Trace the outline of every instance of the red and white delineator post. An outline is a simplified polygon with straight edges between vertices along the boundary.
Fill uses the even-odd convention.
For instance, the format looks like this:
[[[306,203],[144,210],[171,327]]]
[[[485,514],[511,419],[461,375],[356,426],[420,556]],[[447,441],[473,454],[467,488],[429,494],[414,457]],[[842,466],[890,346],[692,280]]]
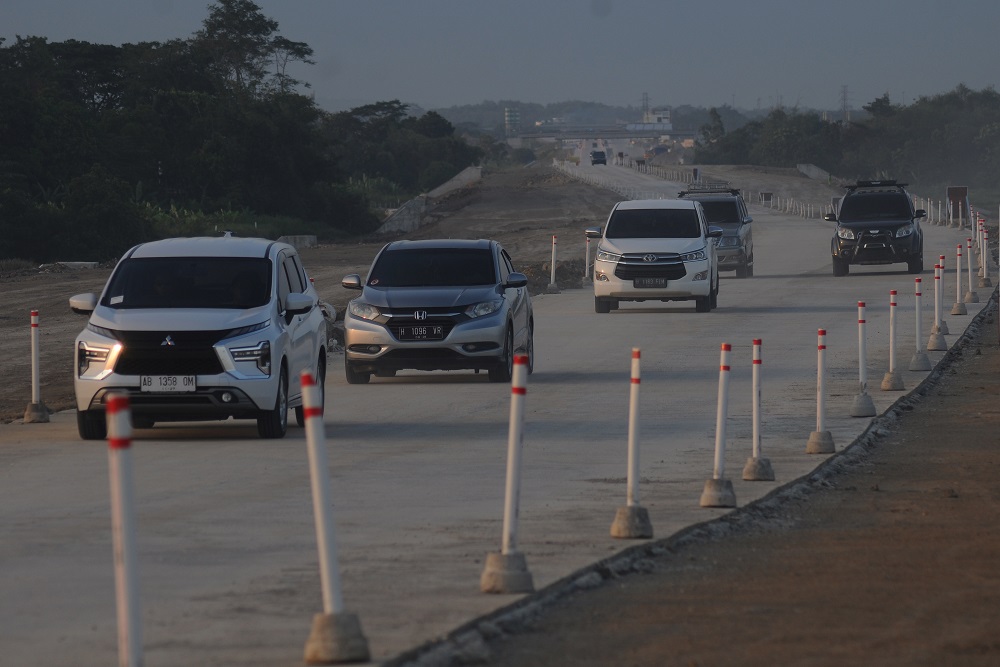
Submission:
[[[632,348],[628,429],[627,501],[625,506],[617,509],[610,531],[611,537],[622,538],[652,538],[653,532],[647,510],[639,504],[640,457],[639,452],[639,389],[641,381],[640,372],[640,348]]]
[[[914,279],[915,281],[915,329],[916,349],[911,359],[909,366],[909,371],[928,371],[932,368],[929,358],[922,348],[922,311],[921,307],[922,295],[922,279],[918,277]]]
[[[854,399],[850,413],[851,417],[866,417],[875,416],[877,412],[873,401],[867,390],[867,352],[866,335],[865,302],[859,300],[857,304],[858,310],[858,341],[859,363],[859,393]]]
[[[934,311],[935,315],[934,322],[926,347],[927,351],[945,351],[949,348],[941,331],[941,287],[940,287],[942,271],[940,264],[936,264],[934,268],[935,272],[934,277]]]
[[[977,293],[973,287],[973,265],[972,242],[972,238],[967,238],[968,264],[968,290],[963,299],[964,303],[979,303],[979,298]]]
[[[502,542],[501,551],[488,553],[480,581],[481,593],[522,593],[534,591],[533,581],[524,556],[517,548],[517,526],[519,514],[519,503],[521,466],[520,462],[523,443],[523,426],[526,392],[528,355],[515,355],[511,387],[511,401]]]
[[[141,667],[143,662],[141,613],[138,586],[137,554],[135,529],[133,469],[131,443],[132,431],[129,398],[125,393],[111,393],[106,400],[107,433],[109,464],[117,619],[117,630],[119,667]]]
[[[314,615],[304,654],[306,664],[330,664],[368,661],[370,657],[368,645],[357,616],[344,610],[337,551],[329,477],[329,467],[323,418],[323,393],[310,372],[304,370],[300,376],[303,393],[303,410],[310,468],[314,521],[316,528],[324,612]]]
[[[962,285],[963,281],[962,276],[962,243],[957,244],[956,263],[956,299],[951,311],[950,315],[967,315],[967,308],[962,299]]]
[[[585,235],[585,270],[583,278],[586,280],[590,277],[589,267],[590,269],[590,237]]]
[[[826,429],[825,420],[826,370],[825,366],[826,348],[826,329],[818,329],[817,358],[817,397],[816,430],[811,433],[808,439],[806,447],[806,453],[813,454],[825,454],[834,452],[835,448],[831,433]]]
[[[939,256],[940,274],[940,297],[936,291],[935,297],[941,301],[938,307],[940,311],[940,316],[936,318],[938,320],[932,328],[932,332],[936,331],[943,335],[950,335],[947,323],[944,318],[944,292],[946,288],[945,282],[946,280],[946,266],[945,261],[946,257],[943,254]]]
[[[897,304],[896,300],[897,290],[890,290],[889,342],[889,366],[888,370],[884,376],[881,385],[881,390],[886,391],[899,391],[904,389],[902,377],[898,369],[896,361],[896,312]]]
[[[731,345],[727,343],[722,343],[721,347],[716,429],[715,451],[713,477],[706,480],[700,500],[700,507],[736,507],[736,500],[732,482],[725,478],[725,450],[726,424],[728,408],[728,393],[730,370],[730,361]]]
[[[983,239],[983,251],[981,254],[981,259],[980,278],[978,282],[978,287],[984,288],[993,286],[989,276],[991,271],[991,256],[989,251],[988,234],[988,230],[983,222],[983,229],[982,233]]]
[[[556,277],[557,247],[557,236],[553,234],[551,243],[550,282],[546,289],[546,294],[557,294],[561,292],[557,284]]]
[[[48,410],[41,400],[40,393],[40,378],[39,317],[39,312],[36,308],[30,311],[31,376],[32,388],[31,402],[27,405],[23,419],[23,423],[49,423],[49,415]]]
[[[761,389],[762,339],[753,339],[752,378],[753,391],[752,400],[752,455],[745,464],[742,475],[744,481],[771,481],[775,479],[773,469],[769,460],[762,456],[761,445]]]

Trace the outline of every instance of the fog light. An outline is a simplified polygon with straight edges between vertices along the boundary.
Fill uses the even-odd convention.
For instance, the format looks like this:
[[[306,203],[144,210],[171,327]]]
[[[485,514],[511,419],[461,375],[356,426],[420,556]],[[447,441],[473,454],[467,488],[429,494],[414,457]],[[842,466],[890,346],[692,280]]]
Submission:
[[[706,280],[708,275],[708,270],[696,273],[693,277],[693,281],[701,281]]]
[[[597,273],[596,276],[597,281],[605,282],[609,282],[609,278],[603,273]]]
[[[227,391],[228,392],[223,392],[221,396],[221,399],[223,403],[228,403],[232,402],[234,398],[232,394],[231,393]]]

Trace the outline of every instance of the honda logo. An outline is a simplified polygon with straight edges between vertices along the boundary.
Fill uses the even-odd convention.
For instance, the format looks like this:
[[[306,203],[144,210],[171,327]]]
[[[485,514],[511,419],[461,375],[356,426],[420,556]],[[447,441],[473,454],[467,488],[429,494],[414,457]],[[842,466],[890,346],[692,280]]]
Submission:
[[[426,320],[428,315],[427,311],[420,310],[414,312],[414,320],[421,321]]]
[[[161,342],[161,346],[175,346],[175,342],[172,339],[170,335],[167,335],[165,339]]]
[[[643,262],[654,262],[657,260],[657,256],[653,254],[647,254],[642,257]]]

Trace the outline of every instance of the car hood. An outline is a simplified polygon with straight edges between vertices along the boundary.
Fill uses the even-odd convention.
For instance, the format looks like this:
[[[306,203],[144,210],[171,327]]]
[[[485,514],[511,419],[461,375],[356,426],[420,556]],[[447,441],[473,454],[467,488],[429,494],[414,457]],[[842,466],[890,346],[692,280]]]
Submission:
[[[696,251],[704,248],[706,244],[702,238],[685,238],[681,239],[671,238],[608,239],[604,238],[601,243],[602,248],[614,253],[622,254],[645,253],[676,253],[681,254]]]
[[[881,219],[862,221],[838,221],[839,225],[855,229],[862,229],[866,228],[877,229],[882,228],[893,229],[910,224],[914,221],[910,218],[890,218],[886,219]]]
[[[90,324],[114,330],[129,331],[223,331],[247,326],[269,320],[268,306],[247,310],[221,309],[115,309],[98,305],[90,317]]]
[[[393,309],[398,308],[425,308],[465,306],[498,298],[497,286],[453,287],[439,287],[427,288],[423,287],[401,288],[374,288],[369,286],[364,288],[361,298],[364,302],[377,307]]]

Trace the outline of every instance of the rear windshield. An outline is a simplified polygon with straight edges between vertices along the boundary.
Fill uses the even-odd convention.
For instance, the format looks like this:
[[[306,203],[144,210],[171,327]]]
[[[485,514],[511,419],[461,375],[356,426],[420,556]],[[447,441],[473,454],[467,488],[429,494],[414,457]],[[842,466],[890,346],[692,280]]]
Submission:
[[[839,220],[843,222],[858,222],[876,220],[901,220],[910,219],[912,216],[907,195],[896,192],[885,192],[887,193],[856,194],[845,197],[842,201],[839,216]]]
[[[475,248],[422,248],[418,249],[390,249],[382,252],[368,276],[368,285],[382,287],[419,287],[492,285],[498,283],[492,253],[489,249]]]
[[[719,225],[730,224],[740,224],[742,221],[740,215],[739,208],[734,200],[723,201],[701,201],[702,206],[708,224],[715,224]]]
[[[128,259],[120,265],[112,277],[103,298],[102,305],[120,309],[139,308],[222,308],[245,309],[268,304],[271,289],[270,278],[271,274],[270,261],[263,258],[171,257],[158,258]]]
[[[699,238],[701,234],[699,219],[694,209],[635,209],[623,210],[619,209],[614,212],[609,220],[605,234],[606,238]]]

